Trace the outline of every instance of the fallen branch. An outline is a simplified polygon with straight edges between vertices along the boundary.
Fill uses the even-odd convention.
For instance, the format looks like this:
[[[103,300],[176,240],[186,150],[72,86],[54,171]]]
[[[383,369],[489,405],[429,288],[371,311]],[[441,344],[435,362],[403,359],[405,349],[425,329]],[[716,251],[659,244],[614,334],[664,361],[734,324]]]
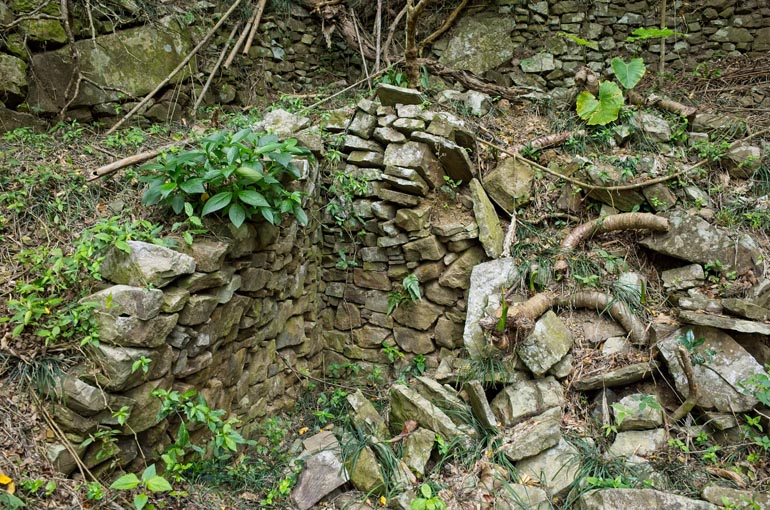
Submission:
[[[256,8],[254,13],[248,20],[244,28],[232,49],[225,62],[223,66],[226,69],[228,69],[232,63],[239,50],[243,44],[250,31],[250,28],[254,22],[256,18]]]
[[[669,418],[672,424],[682,419],[692,410],[696,403],[698,395],[698,388],[694,377],[693,370],[689,354],[683,345],[679,345],[676,353],[678,361],[686,377],[688,384],[688,395],[685,401],[679,407]]]
[[[193,107],[193,115],[196,112],[212,82],[214,77],[216,74],[226,55],[230,44],[240,26],[240,23],[236,23],[231,32],[212,70]]]
[[[692,122],[697,111],[697,108],[690,106],[652,94],[645,98],[633,90],[628,90],[627,96],[632,104],[639,106],[653,106],[681,116],[687,118],[688,122]]]
[[[578,245],[584,240],[595,235],[612,231],[638,229],[647,229],[657,231],[667,231],[669,227],[668,219],[649,213],[621,213],[595,219],[573,229],[561,243],[561,252],[554,268],[556,272],[564,272],[569,268],[566,258],[574,249]]]
[[[253,18],[254,20],[251,27],[248,38],[245,45],[242,54],[247,55],[251,47],[254,38],[262,17],[266,4],[266,0],[260,0],[260,3],[258,4],[256,12]]]
[[[182,146],[188,143],[189,140],[184,140],[167,144],[152,150],[146,151],[130,156],[100,167],[91,172],[86,175],[86,181],[90,182],[110,174],[122,168],[149,160],[159,155],[163,152],[173,147]]]
[[[168,76],[164,79],[120,120],[106,132],[105,136],[112,134],[138,111],[156,94],[182,69],[186,66],[189,62],[208,41],[238,6],[242,0],[235,0],[231,6],[214,26],[198,44]]]
[[[586,131],[582,130],[578,130],[576,131],[568,131],[546,135],[532,140],[525,144],[520,144],[513,147],[511,151],[518,153],[527,146],[533,149],[542,149],[562,144],[571,137],[584,136]]]
[[[371,90],[372,86],[371,78],[368,69],[367,60],[364,53],[363,46],[363,42],[359,30],[358,26],[359,24],[353,8],[351,8],[350,13],[354,27],[359,50],[362,61],[364,73],[367,83],[369,89]]]

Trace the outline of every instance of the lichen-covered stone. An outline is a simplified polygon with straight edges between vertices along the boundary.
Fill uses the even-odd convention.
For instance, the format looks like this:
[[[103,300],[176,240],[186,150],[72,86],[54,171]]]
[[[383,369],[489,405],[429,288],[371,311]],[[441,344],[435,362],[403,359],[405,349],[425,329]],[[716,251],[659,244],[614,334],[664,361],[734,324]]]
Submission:
[[[515,208],[525,205],[531,200],[531,193],[535,175],[531,166],[517,158],[508,158],[499,162],[495,169],[484,177],[484,188],[491,198],[504,209],[507,213],[512,214]]]
[[[456,69],[467,70],[480,75],[510,60],[513,55],[514,43],[511,37],[511,32],[516,24],[512,16],[496,16],[486,14],[481,15],[461,17],[453,34],[440,58],[442,64]]]
[[[14,106],[23,100],[26,95],[27,89],[27,81],[26,77],[27,65],[23,60],[8,54],[0,54],[0,75],[3,79],[0,83],[0,101],[9,106]]]
[[[571,333],[564,323],[558,318],[554,312],[549,310],[538,320],[529,336],[519,344],[517,352],[523,363],[537,376],[544,374],[552,366],[564,357],[572,346],[573,338]]]
[[[149,285],[160,288],[165,286],[178,276],[192,273],[195,269],[195,263],[192,257],[165,247],[139,241],[127,241],[131,253],[126,253],[113,247],[106,256],[100,267],[100,271],[103,277],[115,283],[141,287]]]
[[[80,301],[84,303],[92,303],[97,305],[97,310],[116,316],[127,315],[143,320],[151,319],[159,314],[163,301],[163,291],[156,289],[149,289],[124,285],[116,285],[85,297]]]
[[[505,235],[502,228],[494,206],[490,200],[480,182],[476,179],[472,179],[470,183],[471,196],[473,201],[474,216],[479,227],[479,239],[488,257],[495,259],[499,257],[502,253],[503,243]]]

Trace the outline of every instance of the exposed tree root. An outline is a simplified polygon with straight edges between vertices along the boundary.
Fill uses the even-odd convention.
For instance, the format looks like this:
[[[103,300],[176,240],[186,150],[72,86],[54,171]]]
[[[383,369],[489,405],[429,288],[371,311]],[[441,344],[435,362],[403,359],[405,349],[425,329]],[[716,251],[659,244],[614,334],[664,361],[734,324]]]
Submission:
[[[507,334],[500,335],[496,328],[502,314],[502,308],[498,309],[495,314],[481,319],[479,323],[482,329],[493,333],[493,343],[499,348],[504,349],[509,346],[509,338],[522,338],[527,336],[532,330],[538,318],[554,306],[593,309],[602,313],[606,312],[626,330],[632,342],[641,345],[647,345],[647,330],[640,320],[632,312],[626,304],[608,294],[596,291],[579,292],[566,295],[559,295],[546,291],[535,295],[525,302],[513,305],[508,308],[506,323]]]
[[[685,374],[688,384],[688,395],[685,401],[674,412],[668,419],[673,423],[682,419],[692,410],[696,403],[698,396],[698,388],[694,376],[690,356],[684,346],[679,345],[676,353],[678,362]]]
[[[654,94],[652,94],[645,98],[633,90],[629,90],[627,95],[631,103],[638,106],[654,106],[664,110],[687,118],[688,122],[692,121],[698,110],[694,107],[685,105],[681,103],[660,97]]]
[[[422,13],[425,9],[433,0],[421,0],[415,5],[414,0],[407,0],[406,9],[406,27],[405,50],[404,56],[407,79],[410,86],[415,88],[419,82],[420,65],[418,61],[419,49],[416,39],[417,22]]]
[[[668,219],[649,213],[622,213],[592,220],[573,229],[561,243],[561,253],[554,267],[557,272],[564,272],[569,268],[566,258],[575,247],[584,240],[594,235],[611,231],[635,229],[647,229],[657,231],[667,231],[669,227]]]
[[[536,138],[527,143],[514,146],[512,150],[514,152],[519,152],[526,147],[530,147],[533,149],[541,149],[550,147],[560,145],[570,138],[585,135],[585,130],[577,130],[575,131],[567,131],[559,133],[555,133]]]

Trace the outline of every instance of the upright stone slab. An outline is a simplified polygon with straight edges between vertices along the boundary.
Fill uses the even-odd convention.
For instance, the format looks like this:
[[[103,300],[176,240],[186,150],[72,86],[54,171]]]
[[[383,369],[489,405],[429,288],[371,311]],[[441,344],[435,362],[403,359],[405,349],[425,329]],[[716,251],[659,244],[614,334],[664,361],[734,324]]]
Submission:
[[[470,183],[471,196],[473,201],[473,210],[476,221],[479,226],[479,238],[488,257],[495,259],[499,257],[502,253],[504,237],[505,236],[495,209],[493,205],[480,182],[476,179],[472,179]]]
[[[573,343],[573,338],[571,333],[564,323],[558,318],[554,312],[549,310],[538,320],[529,336],[519,344],[517,351],[520,359],[536,376],[542,375],[567,354]]]
[[[510,288],[519,277],[519,272],[514,258],[505,258],[479,264],[473,267],[470,279],[470,290],[468,296],[467,314],[463,336],[464,345],[472,357],[480,356],[484,349],[486,340],[478,321],[487,313],[491,313],[499,307],[502,289]]]

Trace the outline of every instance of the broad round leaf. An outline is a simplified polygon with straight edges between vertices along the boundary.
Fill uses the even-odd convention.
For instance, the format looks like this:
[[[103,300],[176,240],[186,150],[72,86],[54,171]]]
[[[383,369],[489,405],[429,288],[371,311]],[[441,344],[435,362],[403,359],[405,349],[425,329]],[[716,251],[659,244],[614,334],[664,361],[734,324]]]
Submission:
[[[180,184],[180,188],[185,192],[190,194],[195,193],[204,193],[205,191],[204,182],[204,178],[192,178]]]
[[[129,490],[134,488],[139,485],[140,481],[134,473],[129,473],[122,476],[116,480],[111,484],[110,488],[122,490]]]
[[[201,215],[204,216],[211,213],[221,209],[227,206],[231,202],[232,198],[232,192],[221,192],[208,199],[204,205]]]
[[[578,96],[576,101],[577,109],[577,113],[581,119],[588,121],[596,109],[599,103],[598,102],[594,95],[587,91],[582,91]]]
[[[639,58],[633,58],[627,63],[618,57],[614,57],[611,62],[611,65],[617,79],[625,89],[631,89],[637,85],[645,73],[646,69],[643,59]]]

